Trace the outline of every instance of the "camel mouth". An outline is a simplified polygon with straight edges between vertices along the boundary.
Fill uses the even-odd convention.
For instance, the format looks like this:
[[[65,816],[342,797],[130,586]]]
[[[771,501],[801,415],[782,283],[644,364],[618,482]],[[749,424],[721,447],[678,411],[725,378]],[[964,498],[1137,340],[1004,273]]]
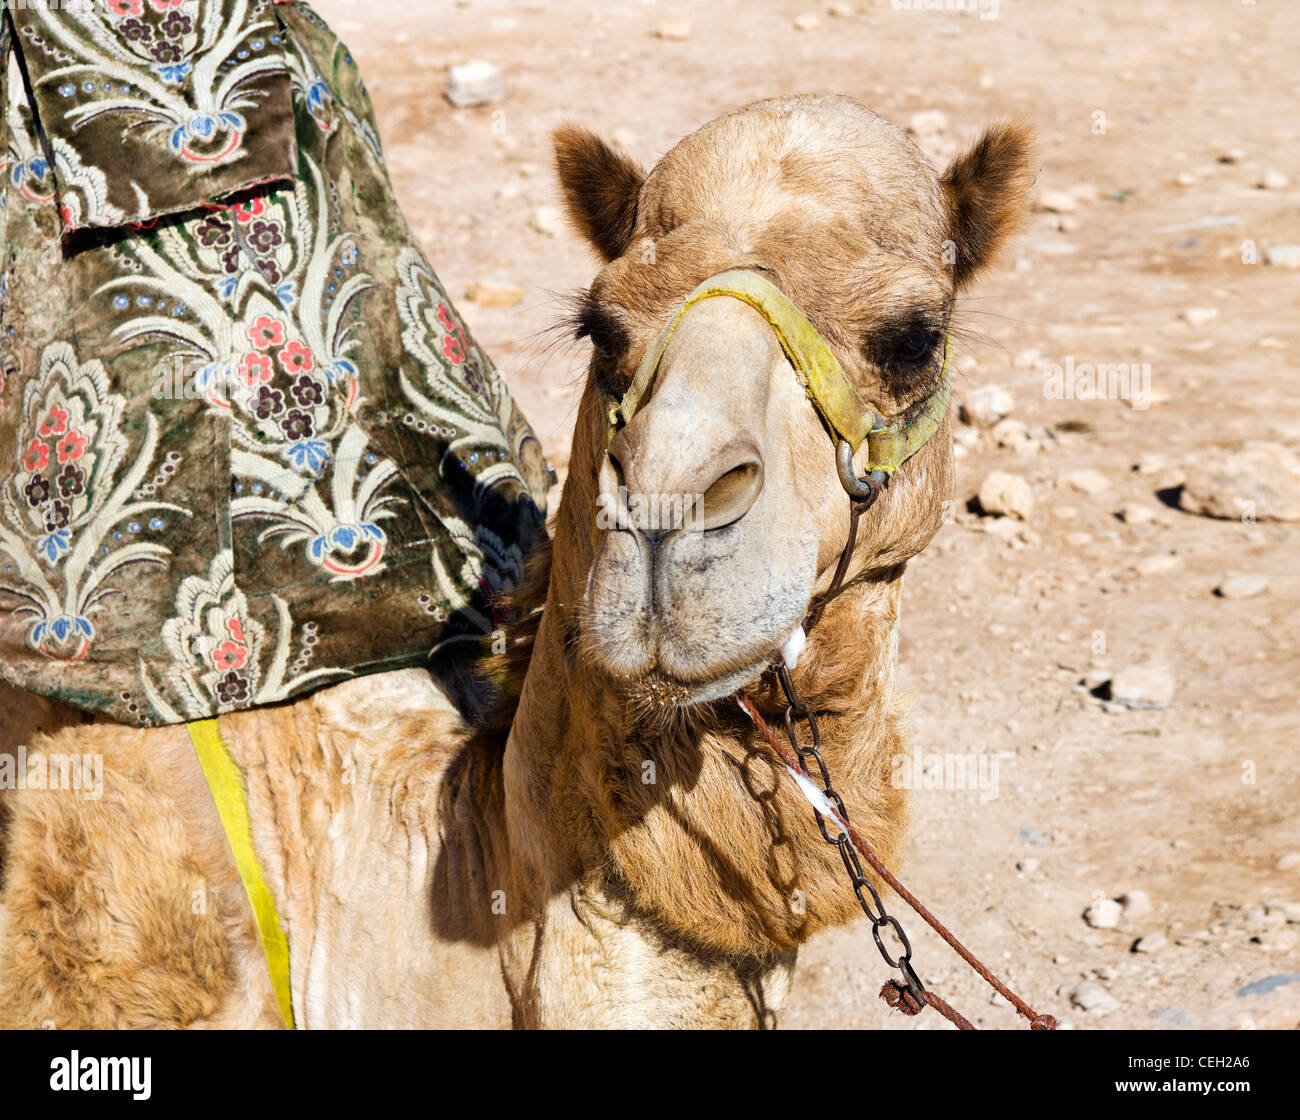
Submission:
[[[654,712],[679,711],[722,700],[736,693],[763,673],[771,663],[773,654],[739,668],[705,679],[683,680],[657,667],[644,676],[624,685],[625,696],[635,707]]]

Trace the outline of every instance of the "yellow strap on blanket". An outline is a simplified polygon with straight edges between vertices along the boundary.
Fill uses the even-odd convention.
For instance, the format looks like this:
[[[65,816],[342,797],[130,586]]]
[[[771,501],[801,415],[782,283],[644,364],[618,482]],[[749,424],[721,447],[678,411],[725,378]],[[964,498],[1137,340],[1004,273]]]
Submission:
[[[213,798],[255,918],[269,973],[283,1019],[288,1029],[294,1029],[289,972],[289,954],[288,945],[272,895],[265,881],[253,847],[248,809],[241,773],[220,737],[216,718],[187,723],[187,728]]]

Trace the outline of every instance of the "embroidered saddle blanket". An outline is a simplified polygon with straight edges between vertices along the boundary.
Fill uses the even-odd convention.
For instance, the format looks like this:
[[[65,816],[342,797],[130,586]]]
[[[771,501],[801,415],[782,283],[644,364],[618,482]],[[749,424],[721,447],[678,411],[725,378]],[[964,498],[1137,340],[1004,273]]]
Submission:
[[[395,204],[368,98],[350,53],[306,5],[247,0],[76,0],[51,8],[11,5],[0,29],[0,679],[18,687],[141,726],[175,723],[288,699],[347,676],[418,664],[447,649],[472,659],[493,626],[493,601],[519,578],[523,555],[543,529],[548,473],[541,448],[495,367],[470,336]]]

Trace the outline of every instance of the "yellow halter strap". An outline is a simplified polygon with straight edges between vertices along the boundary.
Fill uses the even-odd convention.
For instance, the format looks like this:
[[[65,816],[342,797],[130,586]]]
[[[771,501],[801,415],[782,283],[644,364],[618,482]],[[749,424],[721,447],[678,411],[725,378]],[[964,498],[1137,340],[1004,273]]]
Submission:
[[[855,453],[865,439],[869,445],[868,470],[883,483],[932,436],[942,422],[949,403],[952,336],[947,336],[940,382],[915,418],[904,424],[891,425],[865,405],[824,339],[797,307],[777,287],[753,271],[738,269],[718,273],[695,288],[651,343],[621,401],[609,404],[607,440],[632,419],[649,397],[666,348],[684,313],[702,300],[722,296],[734,297],[752,306],[766,318],[803,387],[837,441],[844,442]]]

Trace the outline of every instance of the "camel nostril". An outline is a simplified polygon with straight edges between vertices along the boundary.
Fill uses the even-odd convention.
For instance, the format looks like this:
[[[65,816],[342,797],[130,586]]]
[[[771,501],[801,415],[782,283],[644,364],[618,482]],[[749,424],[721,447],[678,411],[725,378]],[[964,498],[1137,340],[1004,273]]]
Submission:
[[[763,488],[764,474],[761,460],[755,458],[731,467],[715,480],[697,501],[692,527],[702,530],[723,528],[739,520],[754,504]]]

